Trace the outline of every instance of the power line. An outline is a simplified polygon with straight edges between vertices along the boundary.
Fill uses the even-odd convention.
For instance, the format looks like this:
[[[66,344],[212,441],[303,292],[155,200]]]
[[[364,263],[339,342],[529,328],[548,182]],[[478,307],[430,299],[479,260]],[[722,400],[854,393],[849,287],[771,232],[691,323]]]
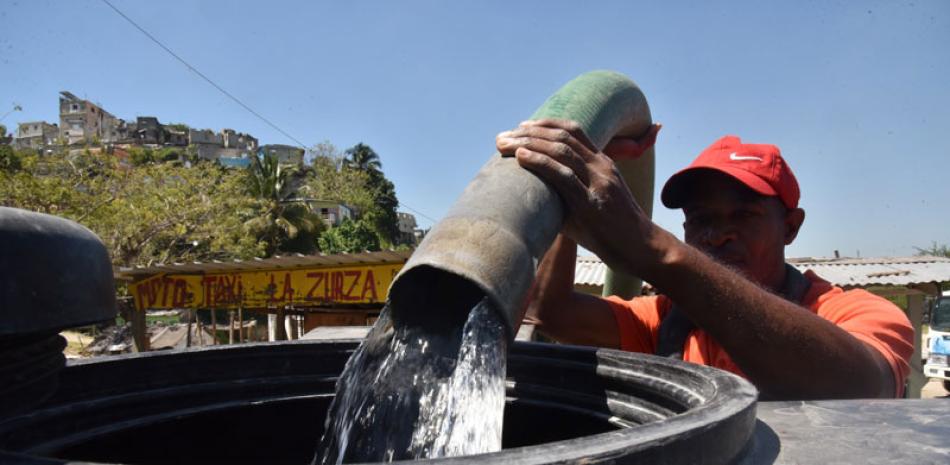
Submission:
[[[306,145],[254,110],[246,104],[220,86],[182,58],[156,38],[107,0],[100,0],[141,32],[152,41],[185,66],[191,71],[200,77],[219,91],[262,121],[288,138],[296,143],[302,148],[306,149]]]
[[[396,199],[400,206],[405,207],[405,208],[412,211],[417,214],[429,220],[434,223],[438,222],[434,219],[425,214],[420,211],[413,208],[405,204],[400,202]]]
[[[177,54],[124,13],[120,10],[108,0],[101,0],[116,13],[123,18],[147,37],[153,42],[186,67],[220,92],[232,100],[253,115],[295,143],[302,149],[307,150],[307,146],[299,140],[266,118],[229,92],[208,77]],[[435,223],[438,222],[420,211],[409,206],[394,197],[393,198],[398,204]]]

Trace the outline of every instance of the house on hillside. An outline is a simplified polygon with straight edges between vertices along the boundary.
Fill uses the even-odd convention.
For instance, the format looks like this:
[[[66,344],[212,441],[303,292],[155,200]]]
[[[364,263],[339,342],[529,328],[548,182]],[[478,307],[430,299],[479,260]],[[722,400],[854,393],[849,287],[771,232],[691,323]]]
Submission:
[[[417,242],[417,235],[416,233],[418,225],[415,216],[411,214],[403,212],[397,212],[397,216],[399,235],[398,242],[401,244],[415,245]]]
[[[56,140],[59,136],[59,127],[55,124],[50,124],[44,121],[33,121],[33,122],[18,123],[17,133],[14,140],[14,146],[19,149],[41,149],[47,146],[55,145]]]
[[[304,160],[304,150],[294,146],[278,144],[269,144],[261,146],[259,152],[262,156],[267,155],[273,155],[277,157],[279,163],[288,164],[302,165]]]
[[[67,144],[110,143],[117,141],[119,137],[118,129],[121,121],[113,115],[90,101],[81,99],[67,91],[61,91],[59,100],[60,114],[59,134]]]
[[[311,210],[319,215],[328,227],[333,227],[338,226],[345,218],[354,218],[354,213],[352,209],[344,204],[336,201],[326,200],[308,200],[307,203]]]
[[[224,129],[219,133],[206,129],[198,130],[189,128],[188,135],[188,142],[194,149],[199,158],[219,161],[222,165],[232,167],[247,167],[250,163],[249,157],[258,151],[258,140],[251,135],[237,132],[232,129]]]
[[[239,133],[232,129],[224,128],[221,132],[222,144],[224,148],[232,148],[256,152],[258,149],[258,140],[248,134],[243,133]]]

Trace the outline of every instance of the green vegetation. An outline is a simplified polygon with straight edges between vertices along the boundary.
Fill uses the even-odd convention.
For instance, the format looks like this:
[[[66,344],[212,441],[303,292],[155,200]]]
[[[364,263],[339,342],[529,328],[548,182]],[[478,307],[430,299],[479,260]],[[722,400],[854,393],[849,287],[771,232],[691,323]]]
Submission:
[[[16,172],[22,168],[21,157],[8,145],[0,145],[0,170],[9,173]]]
[[[310,210],[306,203],[299,195],[304,183],[306,175],[290,166],[279,164],[276,156],[268,154],[261,158],[253,157],[246,175],[246,191],[257,203],[256,215],[246,222],[252,235],[259,238],[269,246],[265,251],[268,256],[278,252],[314,253],[317,247],[317,238],[323,226],[321,218]]]
[[[917,250],[917,254],[921,256],[926,255],[942,257],[950,257],[950,247],[946,244],[938,244],[935,240],[929,247],[925,248],[917,247],[913,247]]]
[[[950,247],[946,244],[938,244],[935,240],[928,248],[914,247],[917,251],[917,255],[923,256],[927,255],[931,256],[944,257],[950,258]],[[950,283],[941,283],[941,290],[946,291],[950,290]]]
[[[373,224],[382,244],[389,246],[395,245],[399,234],[396,210],[398,206],[398,201],[395,194],[395,186],[381,173],[382,165],[378,155],[369,146],[359,143],[345,152],[347,156],[344,166],[349,169],[361,172],[367,175],[366,187],[370,190],[375,208],[368,212],[366,217]]]
[[[330,229],[321,235],[318,240],[319,246],[322,251],[326,253],[356,253],[371,250],[380,250],[379,245],[379,238],[374,231],[373,227],[365,220],[353,220],[346,217],[338,227]]]
[[[394,245],[396,227],[394,186],[382,173],[378,155],[362,143],[342,155],[328,142],[313,147],[313,163],[300,167],[279,164],[273,157],[253,158],[249,169],[228,169],[214,163],[192,157],[186,148],[172,147],[157,149],[130,147],[127,158],[101,150],[75,150],[59,154],[41,155],[32,150],[20,151],[0,144],[0,205],[47,213],[75,220],[95,232],[107,246],[115,265],[122,266],[176,262],[263,258],[277,254],[376,250]],[[346,204],[356,215],[336,228],[329,228],[310,204],[315,200]]]

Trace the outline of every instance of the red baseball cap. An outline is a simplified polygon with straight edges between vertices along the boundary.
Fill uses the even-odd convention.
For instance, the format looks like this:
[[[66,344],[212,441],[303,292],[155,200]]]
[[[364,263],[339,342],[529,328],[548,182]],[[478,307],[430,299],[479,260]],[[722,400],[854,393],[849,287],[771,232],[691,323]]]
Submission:
[[[730,176],[756,192],[768,196],[776,196],[790,209],[797,208],[800,196],[798,183],[790,168],[782,157],[778,147],[770,144],[744,144],[738,136],[728,135],[719,139],[707,148],[686,168],[673,175],[667,182],[661,192],[662,203],[669,208],[682,208],[687,200],[689,178],[691,174],[701,170],[715,170]]]

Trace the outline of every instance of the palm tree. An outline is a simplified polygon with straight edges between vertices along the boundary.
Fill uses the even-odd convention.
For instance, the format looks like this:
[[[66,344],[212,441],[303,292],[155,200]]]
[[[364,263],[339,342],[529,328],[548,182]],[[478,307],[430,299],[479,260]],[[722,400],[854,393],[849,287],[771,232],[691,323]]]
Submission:
[[[252,157],[247,176],[247,190],[260,204],[259,215],[251,219],[245,224],[257,237],[266,243],[268,255],[279,251],[309,253],[316,251],[316,239],[323,227],[323,223],[319,216],[313,213],[302,199],[297,198],[302,178],[294,168],[288,165],[281,165],[275,155],[267,154],[262,157]]]
[[[382,165],[379,156],[371,147],[362,143],[359,143],[343,152],[348,157],[344,160],[348,167],[369,173],[381,174]]]

